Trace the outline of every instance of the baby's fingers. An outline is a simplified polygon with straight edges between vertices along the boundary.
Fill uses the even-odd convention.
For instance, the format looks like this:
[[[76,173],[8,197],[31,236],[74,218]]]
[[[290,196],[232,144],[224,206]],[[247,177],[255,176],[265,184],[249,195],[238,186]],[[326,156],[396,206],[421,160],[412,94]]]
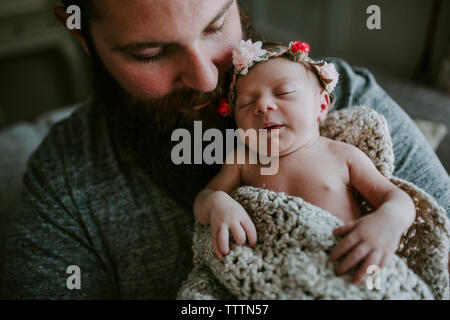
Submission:
[[[241,245],[245,244],[246,239],[246,235],[244,230],[242,226],[239,224],[231,227],[231,231],[234,239],[237,244],[240,245]]]
[[[257,240],[257,236],[256,229],[253,223],[250,219],[245,219],[241,224],[245,231],[250,245],[253,246],[256,244]]]
[[[356,220],[354,220],[345,225],[340,227],[333,230],[333,234],[337,236],[338,235],[342,235],[347,233],[351,231],[356,225],[358,221]]]
[[[335,260],[338,259],[355,246],[360,242],[360,239],[356,233],[352,233],[346,237],[342,240],[340,242],[331,253],[330,258],[331,260]]]
[[[219,232],[220,228],[211,228],[212,244],[213,250],[218,259],[222,259],[223,257],[223,255],[219,247],[219,238],[218,240]]]
[[[220,228],[217,237],[218,244],[218,248],[221,253],[225,255],[228,254],[229,250],[229,232],[227,227],[223,226],[221,227]]]
[[[218,259],[222,259],[223,257],[222,253],[221,253],[219,248],[218,246],[217,237],[213,236],[212,239],[212,244],[213,250]]]
[[[358,272],[355,275],[353,281],[354,284],[359,285],[361,284],[367,274],[367,271],[370,266],[373,265],[379,266],[383,256],[383,252],[376,250],[375,250],[371,252],[365,260]]]
[[[367,255],[371,250],[370,246],[365,243],[361,243],[346,256],[342,262],[336,269],[336,273],[339,274],[345,273],[347,271],[352,267],[358,263],[367,256]]]

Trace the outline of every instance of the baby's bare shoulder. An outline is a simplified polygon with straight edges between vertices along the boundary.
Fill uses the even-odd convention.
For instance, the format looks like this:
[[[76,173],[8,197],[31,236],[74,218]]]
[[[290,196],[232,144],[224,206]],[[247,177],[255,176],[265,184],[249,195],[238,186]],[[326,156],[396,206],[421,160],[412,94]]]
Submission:
[[[347,162],[356,157],[361,156],[362,151],[356,147],[350,144],[344,142],[333,140],[325,137],[326,141],[327,147],[331,153],[335,155],[339,160]]]

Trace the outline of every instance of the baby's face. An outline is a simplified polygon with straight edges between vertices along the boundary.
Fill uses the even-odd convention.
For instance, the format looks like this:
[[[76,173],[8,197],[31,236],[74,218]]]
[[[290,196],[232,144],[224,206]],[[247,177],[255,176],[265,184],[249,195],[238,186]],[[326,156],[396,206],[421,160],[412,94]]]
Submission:
[[[284,58],[273,58],[268,61],[255,65],[247,75],[239,77],[236,84],[236,97],[234,114],[237,126],[243,130],[252,129],[267,129],[269,134],[273,130],[279,130],[279,151],[281,155],[290,153],[316,139],[319,135],[319,123],[325,119],[329,106],[329,96],[322,88],[315,74],[302,65]],[[326,108],[321,107],[325,104]]]

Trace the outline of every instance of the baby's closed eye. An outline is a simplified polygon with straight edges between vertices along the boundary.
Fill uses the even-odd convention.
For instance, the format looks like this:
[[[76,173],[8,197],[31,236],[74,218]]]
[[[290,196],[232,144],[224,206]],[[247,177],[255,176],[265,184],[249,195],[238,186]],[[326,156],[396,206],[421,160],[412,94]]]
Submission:
[[[295,93],[297,89],[298,89],[296,85],[295,85],[290,82],[283,82],[282,84],[275,87],[274,86],[273,93],[275,95],[283,95],[288,94]]]
[[[295,89],[294,91],[282,92],[275,93],[275,96],[285,96],[290,95],[296,93]]]
[[[251,105],[256,102],[255,101],[255,100],[251,98],[244,98],[237,103],[238,107],[238,109],[246,107]]]

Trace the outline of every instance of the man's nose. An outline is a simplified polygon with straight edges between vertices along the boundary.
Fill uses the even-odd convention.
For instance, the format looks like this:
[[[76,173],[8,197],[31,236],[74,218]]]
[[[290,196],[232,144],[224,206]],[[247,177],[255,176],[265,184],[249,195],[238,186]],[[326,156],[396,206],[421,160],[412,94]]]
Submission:
[[[185,67],[180,77],[183,84],[187,87],[195,90],[201,92],[210,92],[216,89],[218,81],[218,70],[208,53],[209,52],[204,52],[198,48],[193,48],[188,51],[188,57],[186,62]]]
[[[278,108],[276,104],[271,99],[267,98],[260,98],[256,103],[256,107],[254,111],[256,115],[258,115],[262,113],[265,113],[269,111],[276,111]]]

